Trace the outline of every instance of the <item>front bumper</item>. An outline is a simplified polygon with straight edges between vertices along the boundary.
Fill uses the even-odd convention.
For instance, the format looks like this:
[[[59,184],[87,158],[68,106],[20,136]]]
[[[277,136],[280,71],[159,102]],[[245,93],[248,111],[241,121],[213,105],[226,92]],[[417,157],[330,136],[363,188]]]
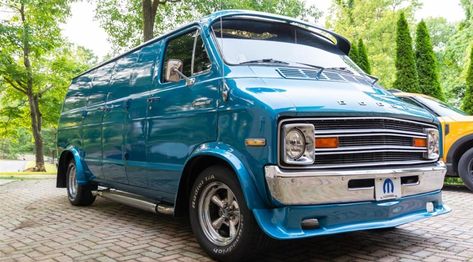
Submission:
[[[443,186],[444,178],[446,171],[446,165],[442,162],[437,162],[426,166],[398,168],[386,168],[382,169],[378,168],[365,169],[335,170],[323,171],[319,170],[301,171],[286,171],[282,170],[277,166],[265,166],[265,173],[267,184],[273,200],[277,205],[305,205],[373,201],[375,200],[375,186],[359,187],[348,187],[351,180],[357,181],[362,180],[368,181],[386,177],[400,179],[404,177],[410,177],[417,178],[414,183],[401,183],[401,193],[402,197],[408,196],[440,190]]]
[[[291,206],[269,209],[254,209],[253,212],[258,223],[263,231],[271,237],[278,239],[291,239],[327,235],[362,230],[394,227],[421,219],[448,213],[450,209],[442,203],[441,191],[437,191],[408,197],[404,197],[398,200],[360,202],[354,203],[304,206]],[[309,229],[304,229],[301,225],[301,221],[310,218],[314,218],[318,220],[319,224],[319,228]],[[426,205],[429,203],[433,204],[433,210],[427,211]]]

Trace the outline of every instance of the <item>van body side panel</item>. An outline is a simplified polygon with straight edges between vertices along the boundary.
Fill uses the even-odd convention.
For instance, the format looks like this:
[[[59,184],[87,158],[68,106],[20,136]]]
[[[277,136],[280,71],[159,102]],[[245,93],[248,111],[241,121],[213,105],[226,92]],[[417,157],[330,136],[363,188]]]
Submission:
[[[104,114],[103,123],[103,172],[107,174],[107,179],[116,183],[125,184],[129,183],[126,173],[124,149],[128,110],[129,103],[128,98],[132,90],[130,87],[130,81],[132,74],[134,64],[138,59],[138,51],[118,59],[111,80],[109,92],[107,96],[107,109]]]
[[[127,114],[125,136],[125,147],[124,157],[126,160],[126,170],[128,179],[130,185],[142,188],[149,187],[148,176],[149,168],[147,168],[146,149],[146,135],[148,128],[146,120],[149,107],[154,105],[148,103],[149,93],[155,86],[154,81],[157,71],[156,67],[157,63],[156,60],[160,52],[160,42],[155,42],[139,50],[139,60],[133,66],[133,71],[126,100],[127,106]]]
[[[107,179],[102,170],[102,124],[104,112],[106,107],[105,103],[109,88],[109,83],[113,68],[114,62],[97,69],[93,74],[93,79],[91,83],[91,87],[88,91],[88,97],[87,110],[82,125],[84,158],[86,165],[86,169],[90,172],[97,178],[101,180]]]

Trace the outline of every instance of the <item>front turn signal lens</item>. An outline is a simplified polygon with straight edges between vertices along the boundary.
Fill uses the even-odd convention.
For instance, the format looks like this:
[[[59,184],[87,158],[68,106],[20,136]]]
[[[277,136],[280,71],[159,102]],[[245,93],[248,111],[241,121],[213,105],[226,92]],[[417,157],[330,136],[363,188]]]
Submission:
[[[315,141],[315,148],[338,148],[339,146],[339,141],[338,137],[325,137],[321,138],[316,138]]]
[[[413,147],[423,147],[423,148],[427,147],[427,139],[423,138],[413,138]]]

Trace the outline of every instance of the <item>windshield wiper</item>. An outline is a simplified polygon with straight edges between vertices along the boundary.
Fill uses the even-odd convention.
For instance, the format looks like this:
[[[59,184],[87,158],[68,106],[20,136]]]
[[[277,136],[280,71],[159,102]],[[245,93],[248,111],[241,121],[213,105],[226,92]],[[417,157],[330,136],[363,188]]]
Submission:
[[[240,65],[247,64],[267,63],[278,64],[283,64],[287,65],[290,64],[289,62],[278,60],[271,58],[264,58],[266,59],[261,59],[245,61],[238,64]]]

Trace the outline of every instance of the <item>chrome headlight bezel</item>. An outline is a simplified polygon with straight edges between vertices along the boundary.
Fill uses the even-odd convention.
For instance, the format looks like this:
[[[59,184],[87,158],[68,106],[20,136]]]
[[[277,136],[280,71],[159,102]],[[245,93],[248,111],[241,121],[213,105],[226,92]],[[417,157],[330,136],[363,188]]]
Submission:
[[[438,160],[440,156],[440,137],[439,130],[437,129],[431,128],[427,128],[426,127],[425,132],[427,136],[427,151],[424,158],[434,160]]]
[[[314,163],[315,159],[315,149],[314,145],[315,133],[315,129],[314,125],[310,124],[285,124],[282,129],[282,139],[280,143],[282,144],[282,148],[281,152],[284,163],[292,165],[310,165]],[[293,158],[287,153],[286,138],[290,132],[300,132],[303,136],[303,142],[304,146],[303,153],[301,153],[299,157]]]

